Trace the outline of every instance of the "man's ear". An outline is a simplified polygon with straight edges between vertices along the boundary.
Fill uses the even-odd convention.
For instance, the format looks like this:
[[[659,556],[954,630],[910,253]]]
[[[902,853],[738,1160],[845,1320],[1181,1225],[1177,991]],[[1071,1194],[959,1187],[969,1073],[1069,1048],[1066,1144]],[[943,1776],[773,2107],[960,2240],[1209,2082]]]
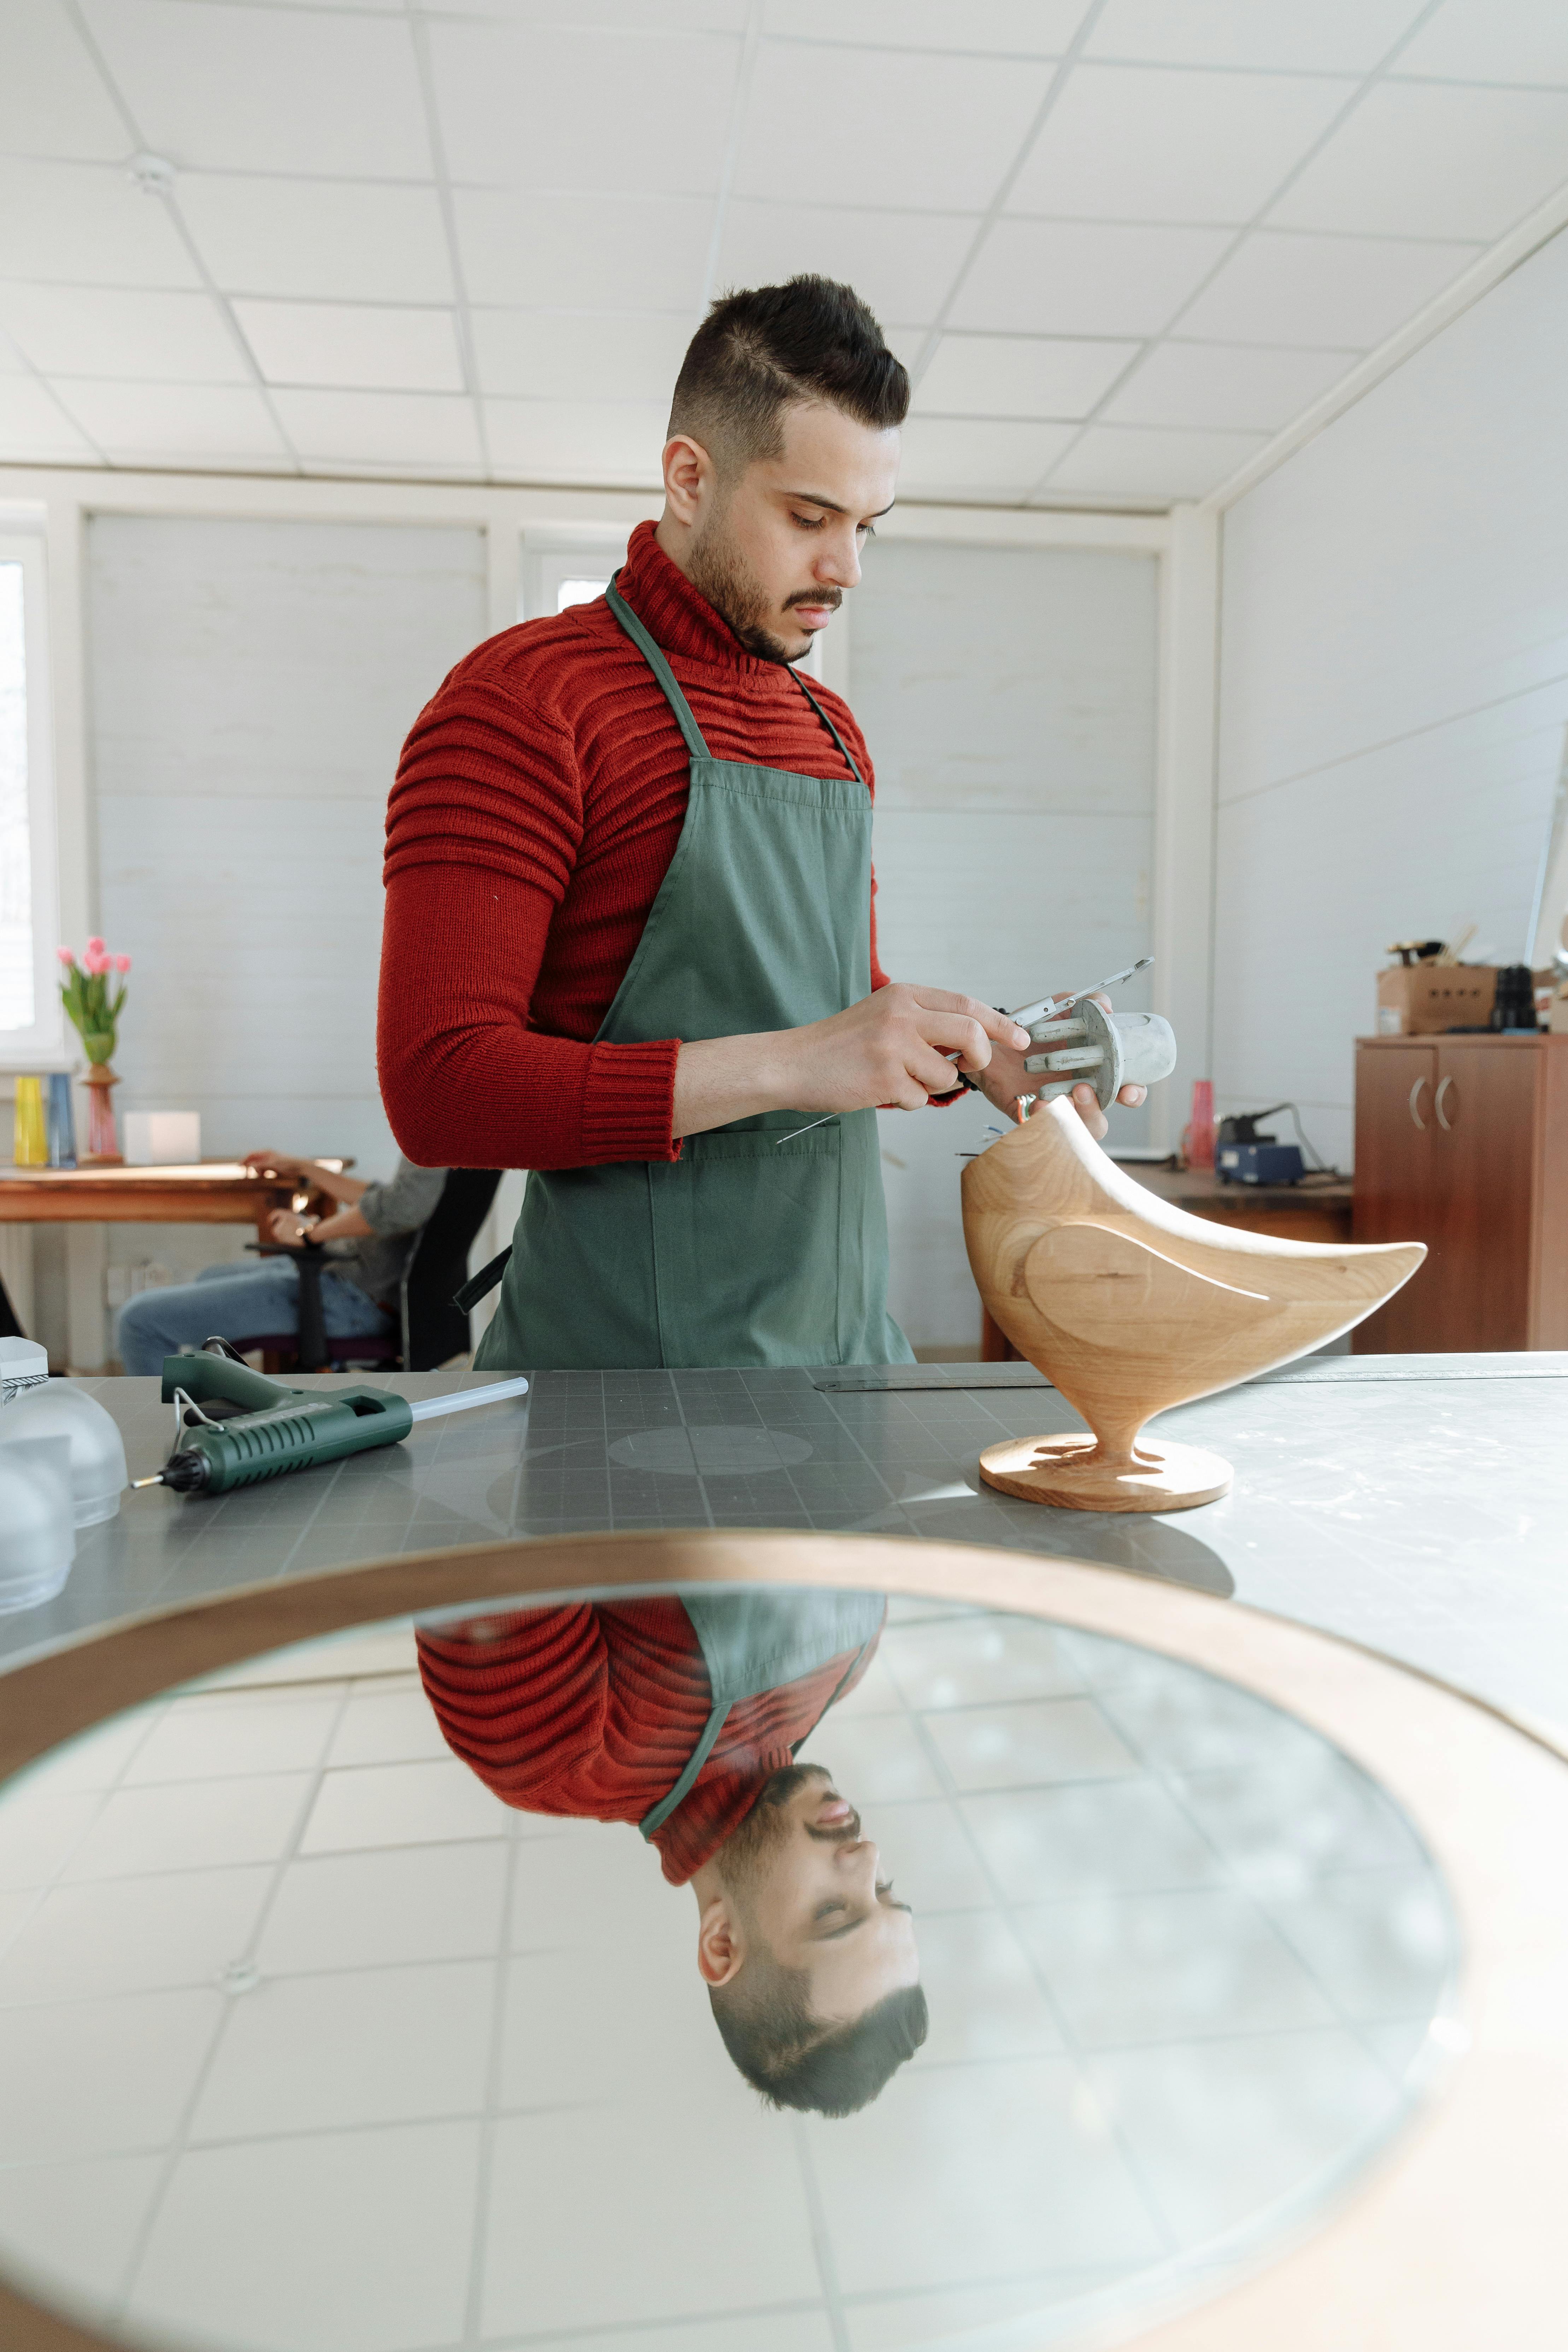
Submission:
[[[700,1915],[698,1961],[700,1975],[710,1987],[718,1987],[731,1981],[739,1973],[745,1958],[744,1938],[723,1895],[713,1896],[703,1907]]]
[[[705,495],[710,494],[716,481],[716,469],[709,451],[689,436],[678,433],[667,443],[663,455],[663,476],[668,506],[674,518],[689,529],[697,523]]]

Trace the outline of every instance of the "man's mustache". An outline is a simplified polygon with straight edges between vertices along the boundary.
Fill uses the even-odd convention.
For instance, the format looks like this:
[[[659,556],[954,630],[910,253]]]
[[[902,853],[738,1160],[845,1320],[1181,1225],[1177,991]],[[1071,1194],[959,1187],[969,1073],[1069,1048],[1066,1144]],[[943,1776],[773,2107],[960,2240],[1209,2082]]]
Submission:
[[[784,600],[784,609],[804,605],[838,610],[842,604],[844,592],[835,589],[795,591]]]
[[[819,1842],[845,1844],[859,1841],[861,1831],[861,1820],[858,1811],[853,1808],[843,1821],[828,1825],[806,1824],[807,1834]]]

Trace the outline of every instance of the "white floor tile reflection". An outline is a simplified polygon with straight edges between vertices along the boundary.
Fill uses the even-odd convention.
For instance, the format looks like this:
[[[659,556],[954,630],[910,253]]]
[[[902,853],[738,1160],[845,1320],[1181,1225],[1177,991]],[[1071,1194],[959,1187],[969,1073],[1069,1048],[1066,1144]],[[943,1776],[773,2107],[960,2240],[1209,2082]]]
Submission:
[[[1120,1643],[978,1612],[900,1603],[865,1682],[808,1743],[858,1804],[918,1923],[930,2039],[874,2105],[843,2122],[765,2113],[728,2064],[692,1963],[695,1908],[629,1831],[509,1812],[443,1748],[397,1628],[279,1654],[82,1739],[0,1797],[0,2258],[76,2311],[147,2341],[258,2352],[910,2352],[1034,2314],[1043,2333],[1185,2266],[1215,2276],[1384,2141],[1406,2110],[1456,1953],[1443,1892],[1397,1808],[1314,1735],[1237,1690]]]

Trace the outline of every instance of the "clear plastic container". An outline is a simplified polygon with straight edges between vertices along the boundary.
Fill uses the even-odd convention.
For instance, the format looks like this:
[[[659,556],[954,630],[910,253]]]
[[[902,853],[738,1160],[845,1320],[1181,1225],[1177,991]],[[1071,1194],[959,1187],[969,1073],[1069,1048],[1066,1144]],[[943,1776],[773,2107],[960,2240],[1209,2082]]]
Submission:
[[[58,1594],[67,1580],[76,1552],[70,1441],[64,1433],[15,1437],[0,1446],[0,1614],[34,1607]]]
[[[89,1527],[112,1518],[120,1509],[120,1498],[129,1480],[122,1438],[114,1420],[96,1400],[67,1379],[50,1379],[45,1385],[30,1389],[0,1410],[0,1448],[24,1438],[62,1436],[69,1440],[71,1481],[76,1528]]]
[[[38,1344],[20,1337],[0,1337],[0,1403],[9,1403],[17,1396],[46,1382],[48,1377],[47,1352]]]

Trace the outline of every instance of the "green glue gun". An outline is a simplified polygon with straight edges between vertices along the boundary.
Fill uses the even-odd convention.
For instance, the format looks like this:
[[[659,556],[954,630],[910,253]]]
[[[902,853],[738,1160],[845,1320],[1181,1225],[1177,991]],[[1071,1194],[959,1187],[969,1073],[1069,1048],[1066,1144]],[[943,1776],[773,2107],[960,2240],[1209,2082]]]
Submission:
[[[365,1386],[322,1391],[293,1388],[254,1370],[221,1341],[209,1339],[201,1352],[164,1359],[162,1400],[176,1406],[176,1443],[161,1472],[132,1483],[138,1488],[161,1484],[180,1492],[215,1495],[402,1441],[418,1423],[524,1395],[530,1383],[521,1376],[476,1389],[414,1402],[385,1390]]]

